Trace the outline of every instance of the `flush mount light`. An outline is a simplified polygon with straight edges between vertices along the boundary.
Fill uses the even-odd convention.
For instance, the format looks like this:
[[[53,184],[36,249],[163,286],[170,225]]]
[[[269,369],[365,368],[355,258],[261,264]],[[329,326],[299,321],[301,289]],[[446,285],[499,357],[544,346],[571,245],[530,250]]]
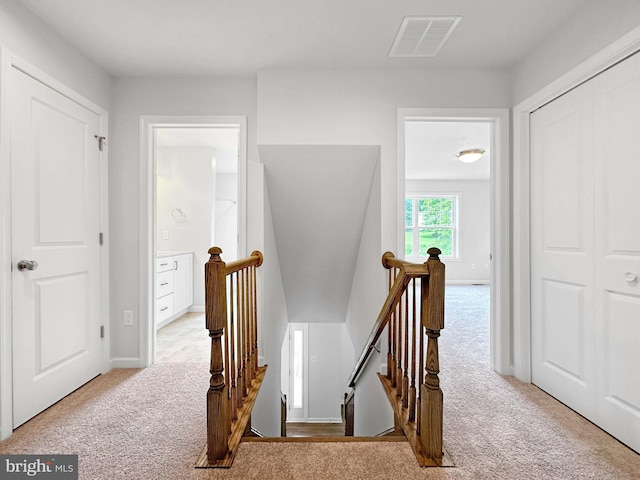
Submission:
[[[480,159],[485,152],[485,150],[480,148],[472,149],[463,150],[457,153],[456,156],[461,162],[466,163],[472,163]]]

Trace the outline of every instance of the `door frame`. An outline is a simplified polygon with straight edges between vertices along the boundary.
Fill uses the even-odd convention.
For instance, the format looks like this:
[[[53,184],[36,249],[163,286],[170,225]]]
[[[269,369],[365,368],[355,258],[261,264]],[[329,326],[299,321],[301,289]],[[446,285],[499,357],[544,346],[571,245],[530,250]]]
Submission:
[[[513,375],[520,380],[531,383],[531,313],[530,214],[530,114],[539,108],[640,50],[640,26],[633,30],[577,66],[520,103],[513,108],[513,287]]]
[[[0,263],[2,267],[0,271],[0,439],[7,439],[13,433],[13,381],[12,376],[13,362],[12,339],[12,285],[11,280],[12,262],[11,239],[11,164],[9,138],[9,113],[7,105],[7,80],[13,67],[30,76],[43,84],[98,115],[100,119],[100,135],[108,139],[108,112],[94,103],[5,48],[0,49],[0,177],[1,184],[0,205],[0,221],[2,233],[0,237]],[[100,154],[100,229],[103,234],[100,263],[100,321],[104,329],[101,356],[101,373],[110,371],[109,273],[108,150],[108,140]]]
[[[475,123],[484,122],[491,124],[490,207],[490,249],[492,257],[490,275],[491,290],[490,307],[490,366],[500,374],[512,375],[511,355],[511,333],[510,310],[511,306],[510,275],[511,254],[510,249],[510,181],[509,142],[509,109],[414,108],[398,108],[397,181],[397,216],[398,220],[397,233],[397,251],[404,251],[404,228],[405,162],[404,127],[406,119],[418,119],[428,121],[455,121]]]
[[[232,125],[239,125],[238,176],[238,257],[246,257],[247,197],[247,116],[213,115],[208,116],[188,115],[140,115],[140,161],[139,236],[140,280],[139,365],[131,366],[145,368],[153,364],[155,353],[155,330],[153,326],[155,290],[154,273],[154,261],[156,221],[155,217],[156,205],[156,168],[155,137],[156,129],[172,127],[181,128],[195,127],[199,128]]]

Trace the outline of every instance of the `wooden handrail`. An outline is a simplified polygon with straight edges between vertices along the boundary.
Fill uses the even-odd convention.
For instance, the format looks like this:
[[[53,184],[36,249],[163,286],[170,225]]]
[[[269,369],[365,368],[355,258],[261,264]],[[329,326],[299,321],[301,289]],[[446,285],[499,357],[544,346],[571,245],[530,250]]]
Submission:
[[[438,337],[444,326],[444,287],[445,267],[438,258],[442,251],[436,248],[429,248],[429,260],[423,264],[416,264],[398,259],[388,251],[382,257],[382,264],[389,272],[389,292],[365,346],[348,381],[350,387],[354,388],[377,342],[386,328],[388,336],[387,374],[379,376],[393,408],[396,428],[401,428],[409,440],[420,464],[424,466],[438,466],[448,464],[442,445],[442,430],[443,398],[439,383]]]
[[[226,276],[236,272],[248,267],[253,266],[258,267],[262,265],[263,261],[263,254],[259,251],[254,251],[249,257],[230,262],[225,264],[226,268]],[[209,251],[211,255],[211,248]],[[211,247],[216,248],[218,247]]]
[[[399,268],[400,272],[396,277],[383,306],[378,316],[363,350],[348,380],[348,386],[353,389],[379,339],[390,320],[391,314],[396,307],[412,278],[428,275],[428,267],[424,264],[415,264],[396,259],[392,252],[385,252],[382,257],[382,264],[386,269]]]
[[[243,434],[251,429],[250,420],[251,411],[267,367],[258,367],[257,290],[256,270],[263,262],[262,252],[254,251],[250,257],[225,264],[220,257],[222,250],[218,247],[213,247],[209,249],[210,259],[205,265],[205,305],[206,327],[211,338],[210,384],[207,393],[207,445],[196,463],[196,467],[229,467]]]

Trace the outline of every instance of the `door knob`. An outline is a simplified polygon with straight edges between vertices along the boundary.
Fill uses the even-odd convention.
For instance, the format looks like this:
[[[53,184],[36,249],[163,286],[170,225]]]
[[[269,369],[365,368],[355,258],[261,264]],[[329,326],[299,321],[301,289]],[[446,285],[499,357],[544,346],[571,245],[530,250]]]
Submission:
[[[19,270],[35,270],[38,268],[38,264],[36,261],[32,260],[33,261],[26,260],[22,260],[18,262],[17,266]]]
[[[625,278],[627,282],[634,282],[636,281],[638,277],[637,274],[631,272],[627,272],[625,275]]]

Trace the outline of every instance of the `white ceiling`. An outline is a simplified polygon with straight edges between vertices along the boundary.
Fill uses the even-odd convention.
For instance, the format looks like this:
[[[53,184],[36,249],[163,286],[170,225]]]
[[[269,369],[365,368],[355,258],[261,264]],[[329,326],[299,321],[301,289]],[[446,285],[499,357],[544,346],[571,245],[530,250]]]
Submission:
[[[377,68],[422,67],[510,69],[590,0],[272,0],[18,0],[114,76],[166,76],[255,75],[258,70],[266,68]],[[463,17],[458,26],[435,58],[388,58],[388,53],[405,16],[453,16]]]
[[[265,174],[282,277],[290,322],[313,323],[336,323],[345,321],[358,252],[373,179],[378,163],[380,148],[370,146],[259,146],[259,154],[265,166]]]
[[[221,173],[238,173],[238,165],[239,127],[170,127],[156,129],[156,145],[159,147],[180,147],[184,148],[195,147],[211,147],[214,151],[213,155],[216,161],[216,172]]]
[[[490,179],[491,137],[491,125],[487,122],[446,122],[406,121],[405,126],[405,178],[410,179],[435,180],[448,180],[477,179],[486,180]],[[455,154],[464,149],[481,148],[485,150],[485,154],[476,162],[470,164],[461,162],[457,158]]]

